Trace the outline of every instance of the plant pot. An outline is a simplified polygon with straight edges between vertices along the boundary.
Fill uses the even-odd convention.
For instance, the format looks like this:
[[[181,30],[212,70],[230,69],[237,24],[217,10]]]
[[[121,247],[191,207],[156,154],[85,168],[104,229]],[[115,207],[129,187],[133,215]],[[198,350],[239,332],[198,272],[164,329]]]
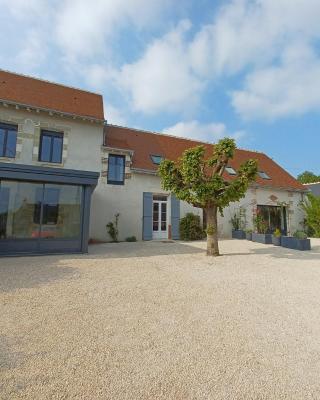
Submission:
[[[265,234],[255,233],[256,232],[252,233],[252,241],[264,244],[272,244],[272,234]]]
[[[272,244],[276,246],[281,246],[281,236],[276,236],[272,235]]]
[[[232,238],[235,239],[241,239],[241,240],[246,238],[245,231],[241,230],[232,230]]]
[[[302,251],[311,250],[311,246],[310,239],[299,239],[294,237],[284,236],[283,235],[281,242],[281,246],[287,248],[298,250]]]
[[[246,232],[246,239],[250,241],[252,241],[252,232]]]

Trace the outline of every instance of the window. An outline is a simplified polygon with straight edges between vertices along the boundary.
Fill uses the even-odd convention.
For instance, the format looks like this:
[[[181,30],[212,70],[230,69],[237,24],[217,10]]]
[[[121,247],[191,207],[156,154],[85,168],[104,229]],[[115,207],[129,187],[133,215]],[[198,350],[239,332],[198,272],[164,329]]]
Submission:
[[[63,138],[63,133],[44,130],[42,130],[40,140],[39,161],[54,163],[62,163]]]
[[[16,148],[17,130],[17,126],[13,125],[5,124],[0,123],[0,157],[3,157],[14,158],[16,154]]]
[[[110,154],[108,158],[108,176],[107,180],[108,184],[113,184],[122,185],[124,184],[125,162],[125,156],[121,155],[112,155]]]
[[[267,228],[267,233],[273,233],[276,229],[280,229],[285,235],[287,231],[286,209],[282,207],[278,206],[262,205],[257,205],[257,214],[261,216],[266,224]]]
[[[228,166],[225,168],[229,175],[234,175],[238,174],[236,172],[232,167]]]
[[[258,173],[261,178],[264,179],[271,179],[266,172],[263,171],[259,171]]]
[[[44,189],[42,188],[37,189],[35,206],[34,211],[34,222],[39,224],[41,216],[41,204],[42,206],[42,223],[48,225],[56,225],[58,220],[59,208],[59,189],[45,187]]]
[[[164,158],[162,156],[158,155],[150,155],[151,159],[154,164],[159,165]]]
[[[0,239],[36,239],[40,238],[45,239],[61,238],[72,239],[79,238],[81,234],[81,206],[83,194],[82,186],[45,183],[22,182],[6,180],[0,181]]]

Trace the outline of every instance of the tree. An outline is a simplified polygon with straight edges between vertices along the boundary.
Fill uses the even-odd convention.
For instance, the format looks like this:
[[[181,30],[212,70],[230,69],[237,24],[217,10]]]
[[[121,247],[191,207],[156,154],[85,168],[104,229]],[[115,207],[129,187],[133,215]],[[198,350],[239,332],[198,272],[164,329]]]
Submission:
[[[319,182],[320,180],[320,176],[315,175],[313,172],[309,171],[304,171],[304,172],[298,175],[297,179],[300,183],[304,184],[311,183]]]
[[[309,228],[314,232],[314,236],[316,237],[320,237],[320,197],[318,197],[312,194],[313,193],[308,193],[307,196],[306,200],[301,204],[302,209],[305,211],[306,215],[306,223]]]
[[[219,141],[216,145],[212,146],[213,153],[209,158],[205,156],[205,147],[203,146],[187,149],[179,160],[175,162],[168,160],[163,160],[159,167],[159,174],[161,178],[163,188],[174,193],[178,199],[185,201],[196,207],[205,210],[207,218],[207,255],[215,256],[219,255],[217,224],[217,216],[218,210],[223,216],[223,209],[228,206],[231,202],[237,201],[244,197],[250,183],[254,181],[257,173],[257,161],[252,159],[248,160],[240,166],[237,172],[237,176],[232,180],[224,180],[223,174],[228,163],[233,157],[236,149],[236,145],[234,139],[224,138]]]

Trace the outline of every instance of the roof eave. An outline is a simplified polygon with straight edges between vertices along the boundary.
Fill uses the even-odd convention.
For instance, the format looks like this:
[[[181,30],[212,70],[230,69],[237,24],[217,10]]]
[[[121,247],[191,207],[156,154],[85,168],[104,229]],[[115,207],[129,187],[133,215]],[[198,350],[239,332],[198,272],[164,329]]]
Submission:
[[[90,116],[71,113],[66,112],[53,109],[50,109],[33,105],[16,102],[4,99],[0,99],[0,104],[1,104],[5,107],[12,106],[18,109],[20,108],[28,111],[43,112],[48,113],[48,114],[53,116],[54,115],[66,117],[74,119],[80,119],[84,121],[95,122],[95,123],[104,124],[106,119],[102,118],[102,119]]]

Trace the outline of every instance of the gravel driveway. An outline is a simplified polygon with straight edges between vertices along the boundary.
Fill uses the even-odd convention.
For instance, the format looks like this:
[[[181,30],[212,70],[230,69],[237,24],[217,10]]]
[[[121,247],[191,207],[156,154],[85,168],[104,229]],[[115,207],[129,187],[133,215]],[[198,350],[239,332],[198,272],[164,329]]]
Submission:
[[[6,399],[156,399],[304,399],[320,399],[320,240],[314,240],[312,252],[301,252],[244,241],[221,241],[222,258],[210,259],[204,255],[205,243],[123,243],[91,246],[89,255],[10,258],[0,260],[0,399]]]

